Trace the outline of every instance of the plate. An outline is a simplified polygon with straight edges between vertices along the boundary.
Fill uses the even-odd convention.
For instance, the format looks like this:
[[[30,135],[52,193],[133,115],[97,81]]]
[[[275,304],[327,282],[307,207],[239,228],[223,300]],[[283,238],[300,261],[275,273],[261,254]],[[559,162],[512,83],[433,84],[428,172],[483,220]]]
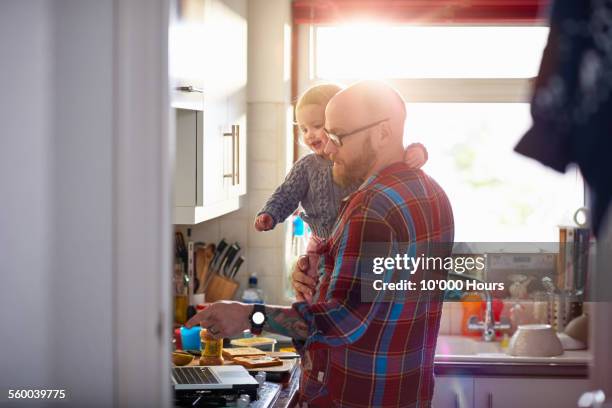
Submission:
[[[246,338],[234,339],[230,341],[230,345],[237,347],[256,347],[260,348],[265,351],[271,351],[274,349],[274,345],[278,342],[275,339],[263,337],[252,337],[250,338]]]

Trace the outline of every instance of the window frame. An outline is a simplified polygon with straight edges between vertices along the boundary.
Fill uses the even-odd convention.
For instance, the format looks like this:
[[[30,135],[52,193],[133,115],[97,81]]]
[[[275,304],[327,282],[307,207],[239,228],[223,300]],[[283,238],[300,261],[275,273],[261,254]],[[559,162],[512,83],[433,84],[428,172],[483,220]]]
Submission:
[[[528,78],[426,78],[384,79],[398,90],[408,103],[531,103],[532,92],[536,77]],[[316,28],[320,26],[332,26],[336,24],[300,24],[293,27],[297,30],[296,52],[297,64],[297,91],[301,92],[309,87],[321,82],[334,79],[316,78]],[[524,24],[517,23],[507,24],[453,24],[453,26],[484,26],[489,27],[510,26],[514,27],[527,26],[531,27],[536,26],[548,27],[547,22],[536,22]],[[307,149],[296,141],[297,149],[295,160],[307,153]],[[584,189],[583,200],[584,204],[588,200],[585,183],[578,170],[578,176]],[[431,24],[441,26],[449,26],[449,24]],[[472,248],[476,253],[480,249]]]
[[[449,102],[468,103],[472,102],[483,103],[530,103],[535,77],[530,78],[424,78],[386,79],[386,81],[396,88],[408,102]],[[305,89],[326,79],[317,78],[315,72],[316,63],[317,27],[326,26],[326,28],[334,24],[301,24],[294,27],[298,30],[297,37],[297,91]],[[515,27],[526,26],[531,27],[535,26],[548,27],[548,24],[456,24],[452,26],[474,26],[487,27],[510,26]],[[447,24],[440,24],[437,26],[450,26]]]

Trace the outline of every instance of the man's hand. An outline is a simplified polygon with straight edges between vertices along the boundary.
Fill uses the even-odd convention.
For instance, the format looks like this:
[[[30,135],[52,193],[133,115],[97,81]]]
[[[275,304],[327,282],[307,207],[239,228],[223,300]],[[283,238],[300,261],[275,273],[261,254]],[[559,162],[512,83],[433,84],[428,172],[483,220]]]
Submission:
[[[296,263],[296,265],[292,274],[292,285],[296,293],[296,301],[303,301],[305,300],[311,303],[317,283],[315,279],[307,275],[306,272],[309,266],[308,257],[306,256],[301,256]]]
[[[272,217],[268,214],[267,213],[263,213],[256,217],[254,225],[256,230],[261,232],[262,231],[272,230],[274,222]]]
[[[232,337],[240,334],[245,330],[251,327],[249,318],[253,309],[253,305],[244,304],[239,302],[223,301],[219,301],[208,306],[207,308],[193,316],[185,325],[188,328],[199,324],[208,330],[210,334],[217,338]]]
[[[415,144],[408,147],[405,152],[404,156],[404,160],[407,165],[412,168],[416,169],[420,169],[427,161],[427,155],[425,149],[421,144]]]

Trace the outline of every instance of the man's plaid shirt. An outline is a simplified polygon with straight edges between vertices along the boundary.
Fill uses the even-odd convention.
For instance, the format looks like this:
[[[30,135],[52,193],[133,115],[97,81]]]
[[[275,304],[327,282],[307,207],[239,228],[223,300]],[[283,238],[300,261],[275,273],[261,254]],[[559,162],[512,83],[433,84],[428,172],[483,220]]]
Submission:
[[[439,291],[413,291],[401,300],[385,301],[364,300],[363,291],[373,274],[366,246],[372,243],[376,248],[376,256],[387,257],[408,253],[412,256],[448,256],[450,249],[440,252],[440,248],[451,248],[454,236],[454,224],[450,202],[441,187],[421,170],[410,169],[405,163],[395,163],[372,176],[356,191],[344,200],[332,235],[322,251],[319,283],[313,303],[297,302],[293,307],[308,324],[309,336],[299,349],[303,356],[300,389],[300,403],[310,406],[391,407],[424,407],[430,405],[434,386],[433,363],[442,306],[443,294]],[[415,281],[427,278],[426,272],[418,271],[409,278]]]

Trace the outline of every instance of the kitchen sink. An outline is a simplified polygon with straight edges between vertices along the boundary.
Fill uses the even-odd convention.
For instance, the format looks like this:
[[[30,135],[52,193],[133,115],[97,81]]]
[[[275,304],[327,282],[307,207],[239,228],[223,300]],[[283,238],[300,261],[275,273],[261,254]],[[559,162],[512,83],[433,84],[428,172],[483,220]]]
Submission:
[[[454,356],[458,355],[463,356],[470,356],[482,354],[505,354],[499,342],[485,342],[480,339],[460,336],[439,336],[436,349],[436,356]]]
[[[435,355],[435,361],[440,362],[446,361],[467,362],[500,362],[523,363],[583,363],[589,360],[590,353],[584,350],[578,351],[565,351],[563,355],[552,357],[534,357],[510,356],[501,346],[500,341],[490,342],[484,342],[480,338],[451,335],[440,335],[438,337]]]

